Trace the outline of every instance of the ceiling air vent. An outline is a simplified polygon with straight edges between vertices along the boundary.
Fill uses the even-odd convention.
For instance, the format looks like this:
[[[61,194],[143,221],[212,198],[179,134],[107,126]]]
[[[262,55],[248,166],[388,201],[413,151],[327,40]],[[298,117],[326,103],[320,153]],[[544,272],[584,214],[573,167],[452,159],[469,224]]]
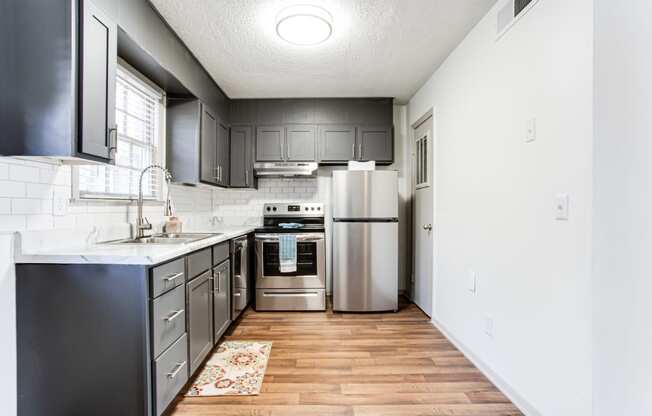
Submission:
[[[513,24],[536,4],[539,0],[507,0],[501,8],[499,9],[497,17],[497,33],[499,39],[503,34],[508,31]]]

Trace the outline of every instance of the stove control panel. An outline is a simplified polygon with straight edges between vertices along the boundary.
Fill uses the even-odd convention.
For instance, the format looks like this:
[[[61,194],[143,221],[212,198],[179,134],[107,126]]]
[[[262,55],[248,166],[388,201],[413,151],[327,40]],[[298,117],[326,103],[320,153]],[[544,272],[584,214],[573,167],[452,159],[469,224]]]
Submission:
[[[269,203],[264,205],[263,210],[263,215],[266,217],[281,216],[304,217],[324,217],[324,207],[322,203]]]

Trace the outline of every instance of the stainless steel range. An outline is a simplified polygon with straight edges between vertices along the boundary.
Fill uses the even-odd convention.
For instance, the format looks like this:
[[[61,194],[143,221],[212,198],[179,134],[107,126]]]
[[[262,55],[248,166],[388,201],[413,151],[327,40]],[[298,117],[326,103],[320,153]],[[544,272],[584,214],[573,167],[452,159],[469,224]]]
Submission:
[[[324,208],[322,203],[278,203],[280,204],[264,204],[264,225],[255,231],[256,263],[256,310],[263,311],[296,310],[326,310],[325,294],[326,258],[324,218]],[[281,272],[280,239],[281,234],[291,234],[296,236],[296,270],[291,272]],[[295,228],[284,228],[287,224],[295,224]]]

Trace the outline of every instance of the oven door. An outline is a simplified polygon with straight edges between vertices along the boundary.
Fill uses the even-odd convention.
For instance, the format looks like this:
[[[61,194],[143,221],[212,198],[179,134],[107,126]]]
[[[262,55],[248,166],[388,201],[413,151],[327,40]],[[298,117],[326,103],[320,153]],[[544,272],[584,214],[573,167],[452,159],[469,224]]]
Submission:
[[[279,234],[268,233],[270,234],[256,234],[255,238],[256,256],[256,288],[273,289],[298,289],[305,288],[316,289],[325,288],[325,238],[323,233],[297,233],[297,272],[281,273],[279,265]]]

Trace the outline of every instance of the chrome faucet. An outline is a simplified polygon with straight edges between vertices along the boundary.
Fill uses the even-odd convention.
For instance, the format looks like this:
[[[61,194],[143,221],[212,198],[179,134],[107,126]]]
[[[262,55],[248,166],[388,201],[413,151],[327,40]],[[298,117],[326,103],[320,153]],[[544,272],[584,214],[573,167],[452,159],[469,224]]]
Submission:
[[[143,178],[146,172],[152,169],[159,169],[164,173],[165,179],[168,184],[172,181],[172,175],[167,169],[159,165],[154,164],[149,166],[142,170],[139,180],[139,192],[137,204],[138,211],[137,214],[135,239],[146,237],[145,234],[145,230],[151,230],[153,226],[149,222],[146,217],[143,216],[143,195],[142,186]],[[171,208],[170,195],[168,190],[167,199],[165,206],[164,216],[168,216],[172,215]]]

